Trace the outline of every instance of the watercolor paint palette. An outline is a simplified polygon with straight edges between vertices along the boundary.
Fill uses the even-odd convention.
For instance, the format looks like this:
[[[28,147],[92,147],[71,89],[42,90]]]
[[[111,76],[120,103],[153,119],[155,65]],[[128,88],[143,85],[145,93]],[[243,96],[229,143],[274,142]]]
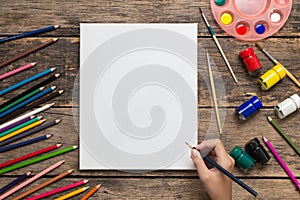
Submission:
[[[210,0],[212,12],[216,21],[223,30],[227,33],[241,40],[250,41],[255,41],[263,39],[274,34],[284,25],[288,18],[290,14],[292,7],[292,0]]]

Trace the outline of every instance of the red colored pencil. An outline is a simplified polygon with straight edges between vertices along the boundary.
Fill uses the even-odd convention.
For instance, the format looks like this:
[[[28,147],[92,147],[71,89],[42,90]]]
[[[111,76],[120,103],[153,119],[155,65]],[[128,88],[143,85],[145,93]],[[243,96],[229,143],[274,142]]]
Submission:
[[[0,80],[2,80],[8,77],[16,74],[26,70],[36,65],[38,63],[36,62],[32,63],[30,63],[28,64],[18,68],[9,72],[5,73],[1,75],[0,76]]]
[[[79,186],[86,184],[89,180],[81,180],[81,181],[67,185],[50,191],[34,196],[28,198],[25,200],[35,200],[40,199],[56,194],[73,188]]]
[[[33,157],[44,153],[55,149],[60,147],[61,146],[63,145],[61,144],[57,144],[50,146],[43,149],[41,149],[32,153],[30,153],[20,157],[14,159],[0,164],[0,169],[2,168],[13,164],[19,162]]]

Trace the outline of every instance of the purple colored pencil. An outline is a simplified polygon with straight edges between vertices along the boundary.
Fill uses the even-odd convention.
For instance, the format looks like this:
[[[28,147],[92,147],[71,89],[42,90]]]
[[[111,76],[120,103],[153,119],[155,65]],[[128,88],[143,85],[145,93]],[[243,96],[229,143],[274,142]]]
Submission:
[[[14,127],[19,125],[32,119],[36,117],[33,115],[34,116],[30,116],[25,118],[10,125],[6,127],[4,127],[0,129],[0,133],[1,133]]]
[[[288,175],[296,186],[299,191],[300,189],[300,184],[288,167],[277,152],[268,139],[263,136],[262,137],[262,138],[266,145],[272,153],[276,159]]]
[[[32,172],[30,172],[32,171],[28,172],[22,175],[5,186],[0,189],[0,194],[12,187],[19,183],[28,177]]]

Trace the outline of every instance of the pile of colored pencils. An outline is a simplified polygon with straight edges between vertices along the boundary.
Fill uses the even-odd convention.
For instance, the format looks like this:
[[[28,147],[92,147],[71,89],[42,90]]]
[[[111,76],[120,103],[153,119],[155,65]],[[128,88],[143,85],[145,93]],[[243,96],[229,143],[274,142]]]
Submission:
[[[0,104],[0,153],[10,151],[45,140],[50,139],[54,134],[46,134],[19,142],[17,141],[30,136],[58,124],[62,120],[56,119],[47,123],[43,116],[36,115],[52,107],[55,103],[48,103],[53,99],[63,93],[63,90],[56,90],[57,86],[46,86],[60,77],[60,73],[56,73],[42,81],[36,83],[37,80],[49,75],[55,71],[58,67],[53,67],[20,81],[15,84],[5,88],[0,87],[0,97],[15,90],[17,93],[18,89],[30,83],[34,83],[34,86],[28,89],[3,103]],[[55,144],[34,151],[30,153],[11,159],[0,164],[0,175],[15,170],[46,160],[77,149],[77,146],[71,146],[58,150],[63,144]],[[63,164],[66,160],[62,160],[41,171],[29,179],[32,172],[28,171],[0,189],[0,199],[5,199],[36,180]],[[55,182],[72,173],[75,170],[71,169],[62,173],[13,198],[16,199],[23,199],[33,193]],[[18,55],[0,64],[0,68],[18,60],[59,40],[55,38],[47,41],[37,46],[25,51]],[[84,180],[74,183],[34,196],[27,199],[39,199],[54,195],[67,190],[86,184],[89,180]],[[6,38],[0,39],[0,44],[11,40],[38,34],[49,31],[56,30],[59,26],[55,25],[25,33],[12,36]],[[10,78],[17,74],[36,66],[38,62],[33,62],[20,67],[0,75],[0,81]],[[56,199],[66,199],[86,191],[90,187],[89,186],[75,190]],[[86,199],[94,193],[100,188],[101,184],[98,184],[81,199]]]

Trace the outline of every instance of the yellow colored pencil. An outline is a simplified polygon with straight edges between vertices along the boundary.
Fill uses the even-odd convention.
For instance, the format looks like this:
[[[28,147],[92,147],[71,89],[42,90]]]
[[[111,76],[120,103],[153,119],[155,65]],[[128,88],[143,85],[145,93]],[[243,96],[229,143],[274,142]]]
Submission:
[[[83,192],[88,189],[89,189],[89,186],[85,187],[84,187],[71,192],[65,195],[59,197],[54,200],[64,200],[74,196]]]
[[[0,138],[0,142],[1,142],[8,139],[21,133],[28,130],[33,128],[45,122],[46,120],[47,119],[43,119],[41,120],[40,120],[29,125],[15,131],[11,133]]]

